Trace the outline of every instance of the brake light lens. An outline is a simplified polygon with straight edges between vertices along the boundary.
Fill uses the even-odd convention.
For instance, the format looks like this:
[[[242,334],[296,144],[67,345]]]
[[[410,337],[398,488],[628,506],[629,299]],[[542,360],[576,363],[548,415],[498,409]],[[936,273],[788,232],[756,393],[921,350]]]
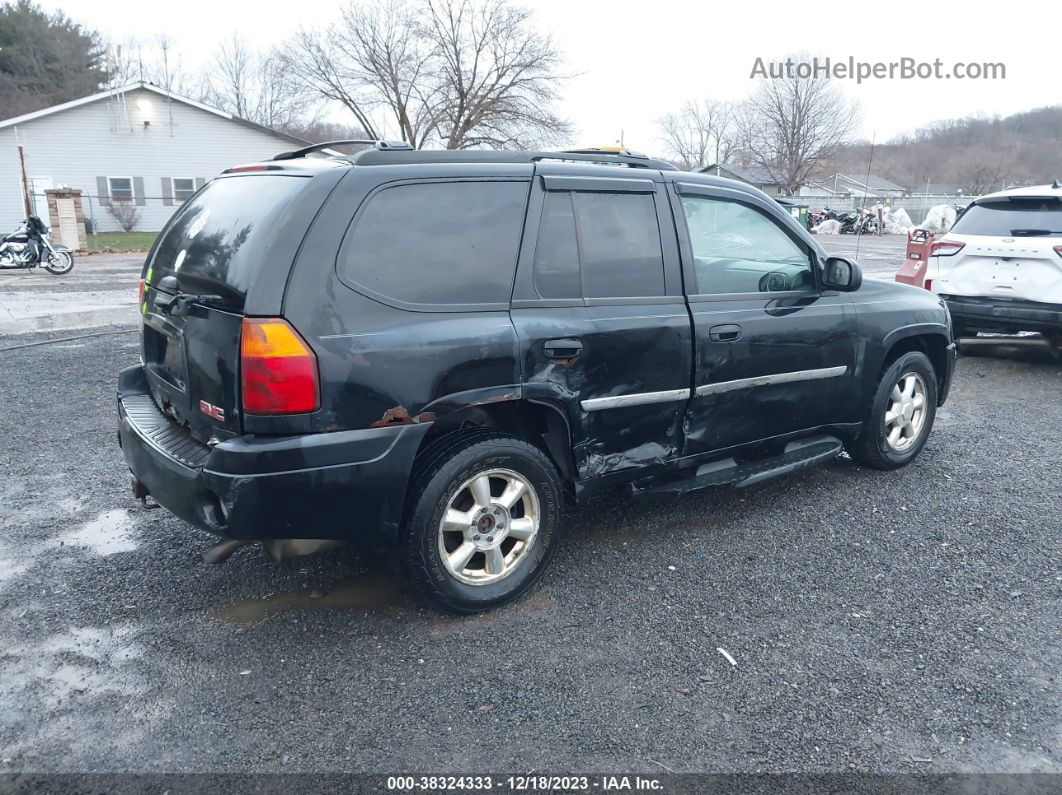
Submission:
[[[267,415],[315,412],[320,406],[320,396],[317,361],[314,353],[294,329],[281,318],[243,318],[241,334],[241,390],[244,413]]]
[[[930,252],[930,256],[952,256],[959,252],[965,245],[964,243],[951,241],[940,241],[932,244]]]
[[[272,171],[283,170],[281,166],[264,164],[250,164],[232,167],[222,172],[226,174],[252,172]]]
[[[932,291],[932,287],[933,281],[932,279],[926,279],[924,282],[924,288],[928,291]]]
[[[146,283],[145,279],[140,279],[138,286],[138,303],[142,303],[144,296],[146,287]]]
[[[1055,246],[1054,249],[1055,253],[1062,257],[1062,245],[1058,245],[1060,246]]]

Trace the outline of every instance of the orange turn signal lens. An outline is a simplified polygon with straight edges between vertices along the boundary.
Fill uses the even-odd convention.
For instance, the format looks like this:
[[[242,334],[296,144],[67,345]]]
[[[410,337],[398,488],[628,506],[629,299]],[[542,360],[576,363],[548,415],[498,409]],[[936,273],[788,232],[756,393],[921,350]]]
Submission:
[[[278,318],[243,318],[241,334],[241,388],[243,411],[250,414],[284,414],[312,412],[320,407],[320,395],[317,362],[314,352],[291,326],[285,320]]]

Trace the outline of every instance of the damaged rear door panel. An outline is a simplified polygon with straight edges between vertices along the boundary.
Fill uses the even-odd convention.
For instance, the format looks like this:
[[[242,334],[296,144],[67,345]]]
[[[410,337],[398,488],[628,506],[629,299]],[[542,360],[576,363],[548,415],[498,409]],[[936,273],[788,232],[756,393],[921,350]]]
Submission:
[[[539,163],[532,191],[511,312],[518,339],[525,398],[549,402],[566,413],[572,436],[572,456],[580,480],[661,463],[677,456],[682,444],[682,419],[689,395],[692,361],[691,325],[682,290],[675,232],[658,172],[634,171],[631,178],[602,178],[596,167],[558,169],[556,165]]]

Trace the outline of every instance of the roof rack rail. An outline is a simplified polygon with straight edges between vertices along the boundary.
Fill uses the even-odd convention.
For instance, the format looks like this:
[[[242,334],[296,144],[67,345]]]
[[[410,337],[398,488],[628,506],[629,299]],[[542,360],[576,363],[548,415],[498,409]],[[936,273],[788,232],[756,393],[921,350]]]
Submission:
[[[530,159],[534,161],[547,160],[567,160],[581,162],[598,162],[623,164],[632,167],[669,170],[677,170],[674,165],[665,161],[649,157],[642,153],[624,149],[594,148],[583,148],[553,152],[535,152]]]
[[[346,139],[318,143],[299,149],[281,153],[272,158],[274,161],[300,158],[316,151],[342,145],[362,145],[371,146],[378,150],[410,150],[413,148],[405,141],[390,141],[371,139]]]
[[[382,151],[378,148],[365,150],[342,157],[356,164],[369,166],[426,163],[534,163],[542,161],[558,161],[576,163],[593,163],[662,170],[677,170],[674,165],[665,161],[626,151],[619,152],[595,150],[545,151],[508,150],[426,150]]]

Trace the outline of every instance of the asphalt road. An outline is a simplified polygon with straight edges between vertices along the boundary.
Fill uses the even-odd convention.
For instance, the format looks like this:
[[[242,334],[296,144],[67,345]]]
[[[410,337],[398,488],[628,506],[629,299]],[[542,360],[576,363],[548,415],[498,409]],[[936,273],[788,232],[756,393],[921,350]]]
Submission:
[[[891,280],[905,259],[907,239],[906,235],[857,236],[847,235],[817,235],[816,239],[830,254],[852,258],[860,264],[866,276]]]
[[[54,276],[40,268],[27,270],[15,269],[0,270],[0,337],[38,331],[79,329],[119,323],[131,325],[136,323],[137,286],[144,254],[103,254],[76,258],[74,270],[64,276]]]
[[[546,577],[521,602],[484,616],[444,617],[413,604],[400,581],[343,550],[276,565],[249,547],[220,567],[205,566],[198,557],[211,539],[160,510],[144,511],[132,500],[113,430],[115,373],[136,360],[136,335],[96,328],[97,337],[0,351],[0,428],[5,445],[0,484],[0,771],[183,771],[562,772],[585,771],[1059,771],[1062,560],[1060,472],[1062,455],[1062,368],[1037,341],[973,344],[982,356],[960,359],[954,391],[921,458],[903,471],[880,474],[842,458],[818,469],[740,492],[701,492],[681,498],[602,499],[572,511],[570,533]],[[61,332],[20,337],[19,345],[69,335]]]

